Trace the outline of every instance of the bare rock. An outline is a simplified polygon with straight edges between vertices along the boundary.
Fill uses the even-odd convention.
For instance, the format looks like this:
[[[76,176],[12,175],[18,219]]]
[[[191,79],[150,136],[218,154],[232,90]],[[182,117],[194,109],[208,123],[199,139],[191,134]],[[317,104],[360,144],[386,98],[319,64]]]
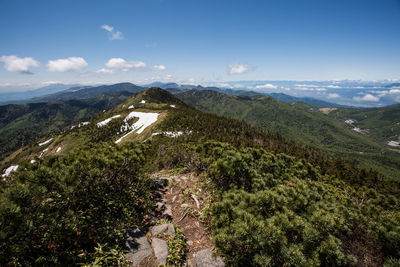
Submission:
[[[168,205],[165,205],[165,209],[163,213],[163,215],[164,215],[171,218],[173,217],[172,209],[170,205],[166,204]]]
[[[134,226],[126,230],[125,239],[125,243],[126,249],[129,251],[125,255],[126,258],[132,262],[132,266],[137,266],[141,261],[152,253],[151,247],[146,237],[143,232],[141,232],[139,228],[136,226]]]
[[[152,246],[154,253],[155,256],[159,265],[166,265],[168,256],[168,246],[167,242],[161,239],[157,238],[152,238]]]
[[[152,236],[163,235],[161,234],[166,234],[170,236],[174,236],[175,234],[175,228],[173,224],[171,223],[167,223],[169,224],[164,224],[153,227],[151,232],[152,234]]]
[[[212,251],[209,249],[204,249],[200,251],[199,250],[196,254],[195,252],[194,258],[195,266],[198,267],[224,267],[225,265],[221,257],[217,256],[218,257],[214,257]]]

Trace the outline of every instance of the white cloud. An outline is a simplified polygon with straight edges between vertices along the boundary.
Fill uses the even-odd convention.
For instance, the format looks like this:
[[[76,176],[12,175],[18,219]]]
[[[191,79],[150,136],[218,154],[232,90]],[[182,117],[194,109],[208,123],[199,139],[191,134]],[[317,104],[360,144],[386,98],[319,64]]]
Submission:
[[[100,27],[100,28],[106,30],[109,34],[109,39],[112,40],[120,40],[124,39],[122,32],[118,31],[119,30],[114,30],[114,27],[110,26],[106,24],[105,24]]]
[[[311,87],[309,88],[316,87],[320,87],[317,85],[303,84],[297,84],[294,86],[299,87]]]
[[[362,97],[356,97],[358,96],[353,97],[353,100],[358,101],[362,101],[377,102],[379,101],[379,98],[370,94],[367,94]]]
[[[109,32],[112,32],[114,28],[111,26],[105,24],[101,26],[101,28]]]
[[[81,57],[69,57],[69,58],[53,60],[49,60],[47,66],[48,71],[53,72],[64,72],[77,71],[82,69],[88,66],[88,63]]]
[[[112,40],[120,40],[124,39],[122,32],[118,31],[111,33],[111,36],[109,38]]]
[[[327,97],[329,99],[335,99],[340,97],[340,95],[336,93],[329,93]]]
[[[242,74],[247,72],[251,70],[251,67],[247,64],[242,64],[238,62],[233,63],[235,64],[228,64],[228,74],[232,75],[235,74]]]
[[[60,84],[64,83],[61,81],[45,81],[40,84],[45,85],[49,85]]]
[[[266,84],[262,85],[259,85],[255,86],[255,89],[276,89],[277,87],[276,85],[270,84]]]
[[[320,92],[327,91],[327,89],[325,88],[321,88],[305,87],[297,87],[293,89],[296,89],[294,90],[309,91],[315,91]]]
[[[127,61],[121,58],[112,58],[108,60],[108,61],[105,65],[107,68],[112,69],[120,69],[124,71],[135,68],[138,69],[147,67],[145,66],[147,65],[143,62],[141,61]]]
[[[151,67],[155,70],[166,70],[166,66],[162,65],[155,65]]]
[[[111,74],[115,72],[114,70],[105,68],[102,68],[100,69],[94,72],[97,72],[95,73],[107,74]]]
[[[37,67],[41,64],[40,63],[31,57],[20,58],[14,55],[9,55],[11,56],[4,56],[0,57],[0,62],[3,62],[6,70],[12,72],[18,72],[22,74],[33,74],[30,70],[31,67]]]

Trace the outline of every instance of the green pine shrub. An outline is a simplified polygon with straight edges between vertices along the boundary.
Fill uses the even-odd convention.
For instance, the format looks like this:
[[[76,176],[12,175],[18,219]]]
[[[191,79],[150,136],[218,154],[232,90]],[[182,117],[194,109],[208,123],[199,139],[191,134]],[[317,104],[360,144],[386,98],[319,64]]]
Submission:
[[[141,168],[144,160],[142,147],[131,143],[121,146],[114,146],[104,143],[88,145],[65,155],[47,157],[34,164],[23,163],[17,172],[1,186],[0,207],[0,265],[75,265],[80,262],[91,262],[95,256],[95,248],[102,243],[106,252],[121,245],[125,228],[134,224],[141,225],[144,214],[148,212],[152,204],[151,195],[153,184],[151,180],[142,175]]]

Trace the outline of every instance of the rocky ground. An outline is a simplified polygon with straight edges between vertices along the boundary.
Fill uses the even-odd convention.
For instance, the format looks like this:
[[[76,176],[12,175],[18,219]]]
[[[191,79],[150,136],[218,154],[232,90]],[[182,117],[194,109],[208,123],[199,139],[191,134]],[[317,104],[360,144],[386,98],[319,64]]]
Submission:
[[[225,265],[222,258],[214,254],[214,248],[211,242],[210,235],[202,222],[202,211],[206,205],[207,201],[204,186],[202,186],[201,178],[193,174],[174,174],[165,171],[153,174],[153,178],[159,186],[159,190],[154,192],[157,202],[153,213],[148,216],[148,231],[145,233],[135,226],[127,230],[126,241],[128,252],[125,257],[132,262],[132,266],[158,266],[163,265],[174,266],[196,266],[209,267],[214,266],[221,267]]]

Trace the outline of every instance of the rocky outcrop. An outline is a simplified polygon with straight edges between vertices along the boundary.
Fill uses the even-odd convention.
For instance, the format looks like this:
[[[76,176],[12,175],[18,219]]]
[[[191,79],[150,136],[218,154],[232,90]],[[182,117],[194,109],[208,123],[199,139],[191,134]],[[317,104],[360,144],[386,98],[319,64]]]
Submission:
[[[152,253],[152,250],[150,245],[146,237],[142,231],[136,226],[134,226],[126,230],[125,244],[126,248],[129,252],[125,254],[125,256],[128,260],[132,262],[132,266],[137,266],[141,261]]]

